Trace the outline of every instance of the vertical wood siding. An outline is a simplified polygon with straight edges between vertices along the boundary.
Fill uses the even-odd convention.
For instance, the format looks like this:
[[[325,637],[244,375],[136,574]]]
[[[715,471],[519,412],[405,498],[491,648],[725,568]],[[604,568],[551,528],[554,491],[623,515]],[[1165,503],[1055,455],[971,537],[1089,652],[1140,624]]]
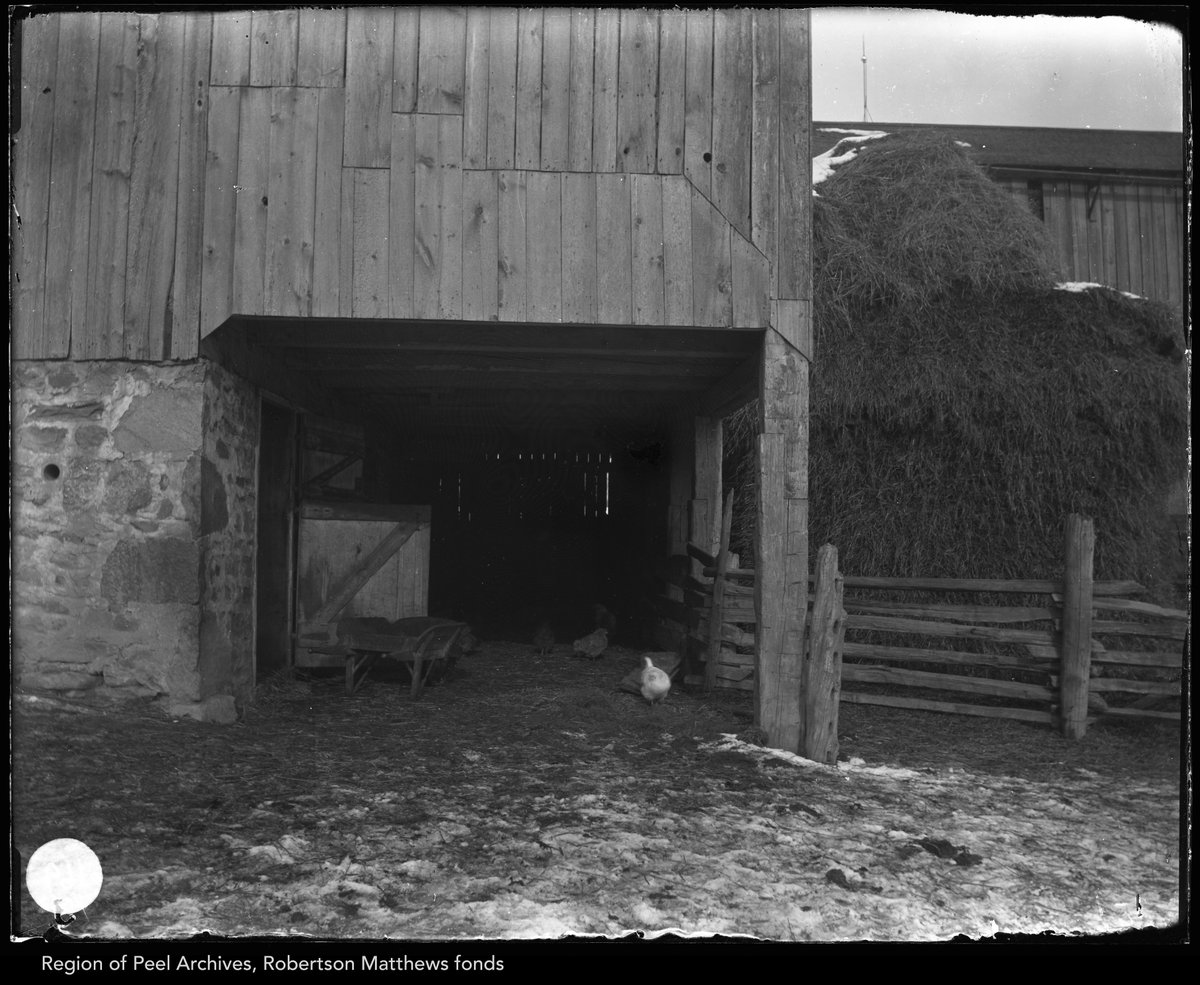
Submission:
[[[1159,301],[1182,311],[1184,286],[1183,193],[1181,186],[1058,179],[1041,181],[1044,226],[1058,258],[1063,280],[1098,283]],[[1019,203],[1028,208],[1028,182],[1011,178],[1000,181]]]
[[[808,162],[786,162],[786,128],[807,122],[807,37],[779,10],[680,11],[624,8],[378,7],[172,13],[102,12],[37,15],[24,24],[23,116],[12,170],[21,225],[14,239],[14,355],[22,357],[193,359],[200,339],[232,314],[766,326],[773,296],[803,296],[803,278],[775,262],[781,250],[805,251],[787,225],[804,214]],[[1166,203],[1135,198],[1135,209],[1167,217]],[[1166,234],[1146,246],[1147,263],[1168,252]]]

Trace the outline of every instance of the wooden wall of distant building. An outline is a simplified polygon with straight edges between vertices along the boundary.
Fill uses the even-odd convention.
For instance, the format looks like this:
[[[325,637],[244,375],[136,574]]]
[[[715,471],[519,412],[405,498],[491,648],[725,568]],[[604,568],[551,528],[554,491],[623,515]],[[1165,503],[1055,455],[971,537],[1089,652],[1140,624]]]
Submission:
[[[1132,178],[1123,182],[1041,178],[1020,179],[1005,177],[996,179],[1019,200],[1039,212],[1057,249],[1065,280],[1098,283],[1166,303],[1182,311],[1186,286],[1186,224],[1183,186],[1163,182],[1138,183]]]
[[[18,358],[194,358],[200,339],[232,314],[744,326],[767,325],[774,300],[809,298],[809,126],[809,25],[805,10],[728,9],[688,11],[582,8],[373,7],[180,13],[76,12],[38,15],[22,23],[21,119],[14,150],[15,201],[21,218],[14,237],[13,354]]]

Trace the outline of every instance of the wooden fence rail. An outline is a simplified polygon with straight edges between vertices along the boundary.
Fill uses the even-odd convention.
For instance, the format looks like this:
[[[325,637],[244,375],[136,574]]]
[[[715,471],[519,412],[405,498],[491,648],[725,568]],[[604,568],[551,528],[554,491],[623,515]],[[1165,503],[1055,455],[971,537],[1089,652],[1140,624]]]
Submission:
[[[1129,596],[1147,591],[1135,581],[1092,581],[1091,558],[1094,542],[1091,521],[1073,515],[1066,524],[1063,579],[976,579],[841,577],[844,614],[839,648],[841,701],[1040,722],[1061,728],[1068,737],[1081,738],[1089,725],[1105,717],[1180,720],[1180,710],[1153,706],[1177,701],[1181,695],[1182,645],[1188,634],[1188,613]],[[754,571],[722,564],[720,606],[714,610],[712,585],[691,576],[678,583],[684,598],[659,614],[678,625],[696,661],[704,660],[704,674],[688,676],[688,682],[749,690],[754,687],[755,645]],[[690,544],[688,550],[709,577],[717,573],[717,559]],[[1010,605],[962,600],[962,595],[1025,595]],[[910,593],[936,597],[932,600],[903,600]]]

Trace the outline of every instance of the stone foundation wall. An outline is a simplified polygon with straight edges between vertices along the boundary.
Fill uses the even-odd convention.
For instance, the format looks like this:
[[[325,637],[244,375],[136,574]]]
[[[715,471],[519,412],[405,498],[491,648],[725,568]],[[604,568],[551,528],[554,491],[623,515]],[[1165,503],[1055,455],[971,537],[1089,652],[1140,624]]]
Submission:
[[[167,365],[120,362],[17,361],[12,365],[13,671],[17,687],[87,693],[106,698],[160,698],[172,713],[228,719],[233,712],[233,693],[246,698],[252,685],[255,456],[258,408],[251,387],[214,364],[203,361]]]

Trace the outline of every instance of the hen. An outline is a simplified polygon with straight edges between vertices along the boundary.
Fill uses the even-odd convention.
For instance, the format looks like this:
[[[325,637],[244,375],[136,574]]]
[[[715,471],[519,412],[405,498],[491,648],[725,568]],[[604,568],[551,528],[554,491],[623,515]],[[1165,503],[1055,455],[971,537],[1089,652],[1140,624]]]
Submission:
[[[537,651],[539,656],[545,656],[551,651],[555,643],[555,638],[552,627],[546,622],[542,622],[538,627],[533,637],[533,643]]]
[[[575,656],[584,657],[594,660],[602,656],[608,645],[607,630],[602,627],[587,635],[574,641],[573,648]]]
[[[643,696],[652,707],[666,698],[671,688],[671,681],[669,675],[654,665],[650,656],[644,656],[645,666],[641,673],[641,692]]]

